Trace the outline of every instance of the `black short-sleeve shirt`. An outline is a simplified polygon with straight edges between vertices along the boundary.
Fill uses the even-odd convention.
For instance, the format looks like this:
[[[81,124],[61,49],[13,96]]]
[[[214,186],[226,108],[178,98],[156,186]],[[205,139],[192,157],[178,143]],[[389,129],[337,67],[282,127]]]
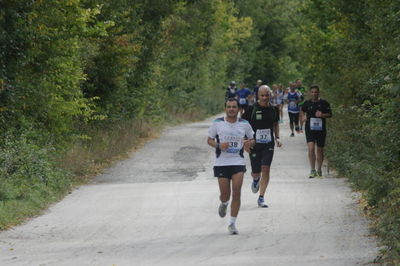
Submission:
[[[332,114],[331,108],[329,103],[326,100],[320,99],[319,100],[314,102],[315,101],[309,100],[305,101],[301,109],[303,112],[307,114],[306,127],[307,128],[311,127],[310,126],[310,118],[316,118],[315,114],[317,111],[321,111],[323,113],[327,113]],[[322,118],[323,124],[322,131],[326,131],[326,123],[325,118]]]
[[[242,118],[248,121],[252,127],[253,131],[257,134],[257,129],[270,129],[271,133],[271,142],[267,144],[256,143],[255,149],[261,148],[268,146],[274,146],[274,136],[273,129],[274,123],[279,123],[279,111],[277,107],[270,105],[264,108],[257,103],[252,106],[248,106],[245,111],[245,112],[242,116]],[[253,137],[256,138],[256,136]]]

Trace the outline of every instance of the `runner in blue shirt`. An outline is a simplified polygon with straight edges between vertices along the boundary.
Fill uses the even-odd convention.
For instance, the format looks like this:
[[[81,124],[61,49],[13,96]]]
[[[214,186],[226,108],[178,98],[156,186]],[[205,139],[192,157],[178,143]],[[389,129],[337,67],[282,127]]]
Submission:
[[[300,110],[298,105],[301,100],[301,93],[295,90],[295,85],[291,82],[290,89],[285,96],[285,100],[287,101],[288,105],[288,112],[290,123],[291,135],[289,136],[294,137],[294,128],[298,134],[300,133],[299,126],[299,114]]]
[[[246,109],[249,104],[249,96],[251,95],[251,91],[247,88],[246,88],[244,83],[240,83],[240,89],[236,91],[237,98],[239,102],[239,105],[240,109],[239,113],[240,117],[242,115],[244,110]]]

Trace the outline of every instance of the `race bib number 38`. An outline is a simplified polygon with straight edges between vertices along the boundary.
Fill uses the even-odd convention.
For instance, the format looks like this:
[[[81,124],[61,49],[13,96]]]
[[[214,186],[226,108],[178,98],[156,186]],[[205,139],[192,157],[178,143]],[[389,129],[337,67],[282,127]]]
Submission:
[[[235,136],[224,136],[223,138],[223,142],[228,142],[229,144],[229,146],[227,150],[225,150],[225,152],[230,153],[239,153],[243,146],[243,137]]]
[[[310,118],[310,129],[313,130],[318,131],[322,131],[322,119],[320,118]]]
[[[256,132],[256,143],[270,143],[271,141],[271,129],[258,129]]]

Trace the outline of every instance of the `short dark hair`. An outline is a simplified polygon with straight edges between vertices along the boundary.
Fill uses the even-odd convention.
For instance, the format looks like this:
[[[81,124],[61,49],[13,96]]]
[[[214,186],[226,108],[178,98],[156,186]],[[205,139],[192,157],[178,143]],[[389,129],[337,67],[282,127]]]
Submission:
[[[317,89],[319,93],[320,90],[318,85],[311,85],[309,90],[311,91],[313,89]]]
[[[228,98],[225,102],[225,109],[226,107],[228,102],[232,102],[232,101],[236,102],[238,107],[239,107],[239,101],[235,98]]]

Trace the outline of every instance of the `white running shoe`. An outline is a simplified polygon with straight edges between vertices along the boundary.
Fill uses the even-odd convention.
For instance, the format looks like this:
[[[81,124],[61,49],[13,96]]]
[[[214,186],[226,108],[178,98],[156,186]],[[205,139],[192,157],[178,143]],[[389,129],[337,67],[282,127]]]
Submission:
[[[227,208],[228,205],[224,205],[223,203],[220,203],[218,210],[218,213],[221,218],[225,217],[226,216],[226,212]]]
[[[239,232],[236,227],[234,223],[233,223],[228,226],[228,230],[230,234],[235,235],[239,234]]]
[[[259,207],[264,208],[268,208],[268,205],[265,203],[264,198],[258,198],[257,203]]]

